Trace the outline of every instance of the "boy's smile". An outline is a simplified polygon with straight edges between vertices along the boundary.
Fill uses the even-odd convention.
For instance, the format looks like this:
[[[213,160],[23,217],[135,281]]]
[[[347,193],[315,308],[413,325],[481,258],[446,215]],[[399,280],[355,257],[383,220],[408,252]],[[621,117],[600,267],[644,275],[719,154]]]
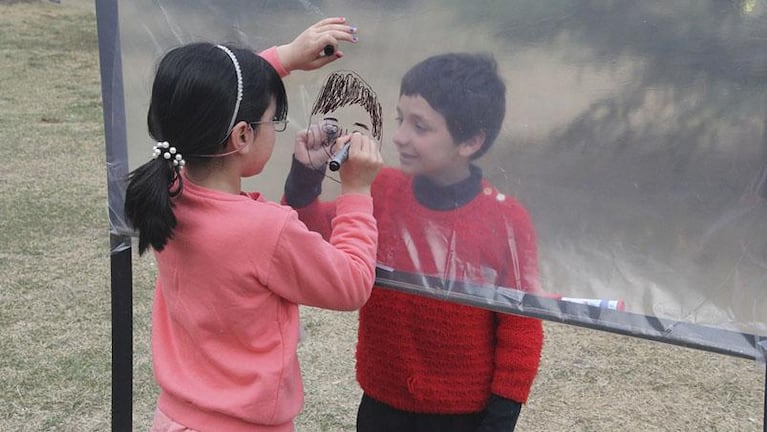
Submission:
[[[392,140],[399,154],[401,169],[406,173],[413,176],[420,175],[426,177],[436,184],[445,186],[459,182],[469,177],[469,158],[477,149],[468,143],[456,143],[449,131],[444,116],[432,108],[430,104],[422,97],[418,95],[401,95],[397,107],[397,128],[393,136]]]

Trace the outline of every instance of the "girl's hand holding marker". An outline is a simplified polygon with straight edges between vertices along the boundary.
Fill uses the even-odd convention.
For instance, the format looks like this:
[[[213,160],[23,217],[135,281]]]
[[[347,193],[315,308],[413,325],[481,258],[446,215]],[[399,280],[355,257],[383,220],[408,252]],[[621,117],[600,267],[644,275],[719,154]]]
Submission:
[[[309,27],[291,42],[277,47],[280,59],[287,70],[312,70],[317,69],[344,56],[343,51],[338,48],[342,41],[354,43],[358,42],[357,27],[346,24],[346,17],[334,17],[324,19]]]

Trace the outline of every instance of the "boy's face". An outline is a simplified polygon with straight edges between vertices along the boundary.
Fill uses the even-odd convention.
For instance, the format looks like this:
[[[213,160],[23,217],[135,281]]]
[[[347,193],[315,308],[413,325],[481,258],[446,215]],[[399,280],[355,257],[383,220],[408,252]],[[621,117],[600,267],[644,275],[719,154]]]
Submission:
[[[449,185],[464,180],[470,176],[469,157],[477,150],[467,143],[456,143],[449,132],[445,119],[439,112],[435,111],[423,97],[416,95],[401,95],[397,105],[397,128],[392,139],[399,154],[401,168],[406,174],[425,176],[437,185]]]

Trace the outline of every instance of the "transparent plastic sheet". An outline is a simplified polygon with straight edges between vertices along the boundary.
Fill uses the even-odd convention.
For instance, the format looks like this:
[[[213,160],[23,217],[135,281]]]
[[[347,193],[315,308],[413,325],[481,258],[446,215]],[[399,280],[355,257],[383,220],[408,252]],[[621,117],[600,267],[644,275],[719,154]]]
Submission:
[[[97,4],[97,16],[99,21],[98,36],[100,55],[100,61],[106,154],[108,205],[108,215],[110,227],[110,251],[113,256],[129,249],[131,245],[130,237],[134,232],[126,221],[123,209],[126,180],[128,169],[125,112],[125,104],[119,31],[119,26],[115,25],[118,18],[116,3],[105,3]]]
[[[152,145],[146,133],[146,112],[153,71],[158,58],[172,46],[199,40],[236,43],[261,50],[290,39],[323,16],[345,16],[360,29],[360,43],[341,46],[347,57],[318,72],[293,72],[287,79],[290,107],[288,132],[281,134],[267,171],[244,184],[274,200],[280,199],[296,131],[309,126],[311,108],[325,77],[335,69],[354,70],[373,87],[383,108],[383,143],[386,162],[395,167],[398,159],[391,142],[400,78],[412,65],[429,55],[451,51],[490,52],[495,56],[508,87],[505,125],[492,150],[477,162],[497,190],[518,200],[529,212],[537,234],[541,295],[484,282],[478,288],[462,279],[459,271],[447,265],[437,273],[380,267],[378,280],[381,286],[512,313],[523,314],[744,357],[763,359],[767,322],[767,187],[766,88],[767,56],[761,43],[767,36],[765,3],[751,1],[597,2],[374,1],[119,1],[128,163],[131,170],[150,158]],[[110,221],[113,231],[130,233],[120,209],[124,187],[110,187]],[[623,311],[569,301],[561,298],[622,301]],[[124,159],[109,165],[109,184],[124,182]],[[325,181],[325,197],[338,193],[333,182]],[[444,255],[436,241],[432,255]],[[483,215],[475,215],[480,228]]]

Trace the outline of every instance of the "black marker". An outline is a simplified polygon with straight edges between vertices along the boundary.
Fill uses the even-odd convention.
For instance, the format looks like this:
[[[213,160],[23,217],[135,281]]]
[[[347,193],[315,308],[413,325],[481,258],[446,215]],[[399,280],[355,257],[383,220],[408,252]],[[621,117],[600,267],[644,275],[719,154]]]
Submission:
[[[324,56],[328,57],[334,54],[335,50],[334,46],[329,44],[324,47],[323,52]]]
[[[338,152],[334,154],[328,164],[330,171],[338,171],[343,163],[348,159],[349,151],[351,143],[351,138]]]

